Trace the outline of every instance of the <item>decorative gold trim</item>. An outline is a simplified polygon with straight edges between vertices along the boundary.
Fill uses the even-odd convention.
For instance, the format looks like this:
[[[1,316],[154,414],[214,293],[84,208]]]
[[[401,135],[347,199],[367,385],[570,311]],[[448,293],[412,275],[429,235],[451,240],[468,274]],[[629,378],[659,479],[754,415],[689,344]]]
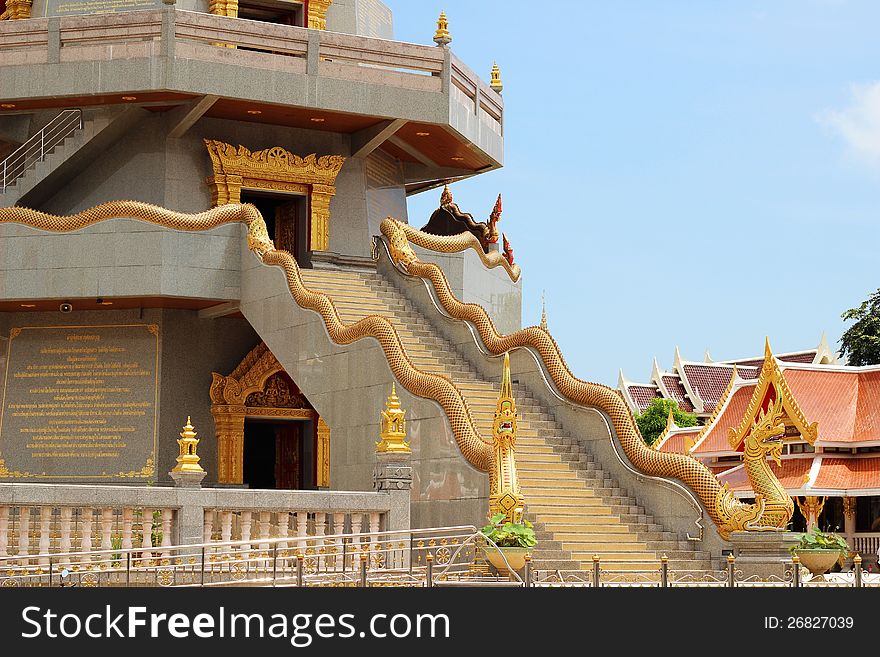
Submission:
[[[0,16],[0,20],[9,20],[28,19],[32,17],[32,0],[7,0],[6,5],[6,9]]]
[[[208,393],[212,402],[211,411],[214,420],[218,454],[218,479],[220,483],[243,484],[244,426],[245,417],[280,418],[295,420],[317,419],[317,412],[311,408],[301,408],[265,406],[247,406],[248,400],[260,395],[275,375],[285,371],[282,366],[265,344],[261,342],[245,356],[232,373],[227,376],[212,372],[212,382]]]
[[[210,0],[209,7],[209,13],[215,15],[238,18],[238,0]]]
[[[316,485],[320,488],[329,488],[330,484],[330,428],[326,423],[323,418],[318,417],[316,430],[317,434],[317,478]]]
[[[11,327],[9,333],[9,340],[11,341],[15,338],[20,335],[23,329],[20,327]]]
[[[216,206],[240,203],[242,188],[264,189],[308,195],[310,210],[310,249],[314,251],[326,251],[329,247],[330,200],[335,194],[335,180],[345,161],[345,157],[338,155],[318,156],[314,153],[302,158],[279,146],[254,152],[241,145],[236,147],[221,141],[205,139],[205,143],[212,161],[213,175],[207,179],[212,195],[212,204]]]
[[[308,10],[307,25],[308,29],[326,30],[326,14],[333,0],[308,0]]]
[[[773,386],[775,394],[775,399],[782,399],[782,407],[787,417],[798,430],[802,437],[810,444],[814,444],[818,436],[818,426],[816,422],[809,423],[802,412],[789,387],[777,359],[773,356],[768,337],[765,342],[765,350],[764,363],[756,384],[747,410],[738,427],[729,429],[728,438],[731,449],[738,449],[750,430],[761,409],[769,388]]]
[[[441,253],[455,253],[470,249],[474,250],[479,256],[484,266],[491,269],[499,266],[503,267],[512,281],[517,282],[522,274],[518,265],[511,265],[503,255],[495,250],[485,254],[478,238],[470,232],[466,232],[453,236],[439,236],[425,233],[407,224],[389,217],[383,223],[384,228],[382,232],[389,240],[390,245],[397,243],[402,250],[405,240],[422,248]],[[407,246],[406,247],[412,255],[412,259],[417,259],[414,252]],[[401,264],[406,265],[405,261]]]

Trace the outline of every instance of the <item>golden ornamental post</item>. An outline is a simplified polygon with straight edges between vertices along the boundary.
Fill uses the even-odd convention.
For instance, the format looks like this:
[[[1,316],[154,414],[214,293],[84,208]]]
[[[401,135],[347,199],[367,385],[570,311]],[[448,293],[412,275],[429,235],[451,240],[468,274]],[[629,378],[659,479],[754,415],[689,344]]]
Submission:
[[[500,69],[497,63],[493,63],[490,75],[490,87],[495,91],[500,94],[503,90],[503,84],[501,78]]]
[[[396,387],[392,382],[392,391],[386,403],[386,407],[381,414],[382,418],[381,439],[376,445],[376,452],[383,453],[411,454],[410,444],[406,440],[405,410],[401,409],[400,401],[396,393]]]
[[[207,473],[199,464],[200,458],[197,453],[199,440],[192,424],[189,416],[177,442],[179,446],[179,455],[176,460],[176,464],[169,474],[175,482],[175,486],[182,487],[200,487],[203,479]]]
[[[490,494],[489,498],[490,516],[502,512],[508,521],[521,522],[524,508],[524,499],[519,487],[516,469],[515,447],[517,426],[517,414],[515,401],[512,394],[509,353],[505,353],[504,358],[501,388],[495,411],[493,425],[493,443],[495,454],[495,469],[490,479]]]
[[[441,47],[446,47],[453,40],[448,29],[448,21],[444,11],[441,11],[437,21],[437,28],[433,39],[436,44]]]

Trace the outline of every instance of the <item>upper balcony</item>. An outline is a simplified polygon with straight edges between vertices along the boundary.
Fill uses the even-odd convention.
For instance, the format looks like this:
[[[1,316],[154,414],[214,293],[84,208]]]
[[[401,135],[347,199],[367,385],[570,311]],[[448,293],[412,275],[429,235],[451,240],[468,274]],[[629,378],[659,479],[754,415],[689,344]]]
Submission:
[[[172,4],[161,9],[113,14],[41,18],[0,22],[0,99],[6,111],[14,111],[133,102],[155,112],[206,97],[210,104],[205,116],[282,125],[352,134],[352,148],[381,139],[382,147],[406,163],[448,171],[451,178],[500,167],[503,160],[503,103],[500,95],[459,60],[449,49],[178,10]]]

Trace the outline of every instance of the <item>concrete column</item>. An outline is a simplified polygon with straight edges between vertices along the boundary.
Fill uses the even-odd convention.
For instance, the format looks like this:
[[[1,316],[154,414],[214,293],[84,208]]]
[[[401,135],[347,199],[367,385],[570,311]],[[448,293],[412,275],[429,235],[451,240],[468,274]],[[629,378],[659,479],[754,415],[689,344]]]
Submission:
[[[386,530],[392,531],[410,529],[411,520],[410,515],[410,503],[412,483],[412,476],[411,455],[407,453],[379,452],[376,456],[376,465],[374,471],[374,489],[381,492],[386,492],[390,495],[391,503],[386,522]]]

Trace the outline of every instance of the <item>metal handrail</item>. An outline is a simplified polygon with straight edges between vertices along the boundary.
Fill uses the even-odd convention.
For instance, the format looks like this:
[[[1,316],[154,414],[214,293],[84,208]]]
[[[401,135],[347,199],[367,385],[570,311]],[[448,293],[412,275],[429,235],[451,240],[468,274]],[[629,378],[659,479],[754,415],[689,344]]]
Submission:
[[[4,193],[35,164],[41,161],[69,136],[83,127],[83,114],[80,108],[70,108],[62,111],[37,133],[32,136],[2,161],[2,181],[0,181],[0,193]]]

